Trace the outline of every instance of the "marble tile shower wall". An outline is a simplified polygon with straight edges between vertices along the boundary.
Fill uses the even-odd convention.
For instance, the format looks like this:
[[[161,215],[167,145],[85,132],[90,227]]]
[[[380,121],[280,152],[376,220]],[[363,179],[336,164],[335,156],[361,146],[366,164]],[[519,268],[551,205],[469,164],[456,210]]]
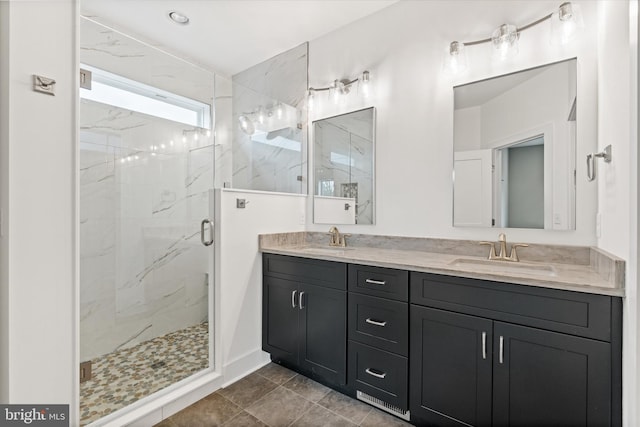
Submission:
[[[307,83],[308,43],[299,46],[237,74],[232,78],[232,123],[237,124],[241,115],[250,115],[256,123],[256,133],[249,135],[241,131],[237,125],[233,126],[231,184],[233,188],[294,193],[306,193],[307,177],[307,131],[306,116],[303,112]],[[283,120],[277,120],[274,108],[281,103],[283,107]],[[260,106],[266,112],[265,120],[262,124],[257,121],[257,113]],[[267,115],[270,108],[273,114]]]
[[[183,144],[180,138],[185,125],[87,101],[81,101],[80,176],[81,298],[81,359],[86,360],[154,338],[207,320],[208,260],[200,242],[199,221],[209,216],[213,178],[211,142],[204,140]],[[162,152],[150,150],[150,145],[158,146],[166,145]]]

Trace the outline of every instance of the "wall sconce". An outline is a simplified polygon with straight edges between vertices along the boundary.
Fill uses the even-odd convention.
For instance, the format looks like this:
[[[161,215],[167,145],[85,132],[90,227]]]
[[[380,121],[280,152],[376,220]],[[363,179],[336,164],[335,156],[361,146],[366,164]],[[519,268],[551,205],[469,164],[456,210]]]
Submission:
[[[503,24],[495,30],[490,38],[466,42],[454,41],[450,43],[447,56],[444,65],[445,70],[453,74],[464,71],[467,66],[466,47],[491,42],[494,49],[493,56],[500,60],[515,56],[519,49],[518,44],[519,38],[522,32],[547,20],[551,20],[551,42],[565,44],[571,40],[584,26],[580,6],[569,1],[561,4],[557,10],[535,21],[521,27],[510,24]]]
[[[317,88],[310,87],[307,92],[307,106],[308,110],[312,110],[316,101],[316,97],[318,92],[328,91],[332,94],[334,103],[338,104],[344,100],[346,96],[350,93],[352,85],[358,82],[360,91],[364,97],[368,97],[370,90],[370,80],[371,82],[370,72],[365,70],[361,75],[352,79],[347,79],[335,80],[330,86]]]

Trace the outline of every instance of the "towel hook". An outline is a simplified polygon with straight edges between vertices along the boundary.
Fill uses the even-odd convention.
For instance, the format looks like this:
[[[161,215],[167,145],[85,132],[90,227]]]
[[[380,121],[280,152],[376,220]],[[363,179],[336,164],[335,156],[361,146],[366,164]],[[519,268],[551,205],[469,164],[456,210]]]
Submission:
[[[602,152],[596,153],[591,153],[587,155],[587,178],[589,182],[595,180],[596,176],[596,171],[597,167],[596,158],[603,158],[606,163],[610,163],[612,159],[611,150],[611,145],[607,145]]]

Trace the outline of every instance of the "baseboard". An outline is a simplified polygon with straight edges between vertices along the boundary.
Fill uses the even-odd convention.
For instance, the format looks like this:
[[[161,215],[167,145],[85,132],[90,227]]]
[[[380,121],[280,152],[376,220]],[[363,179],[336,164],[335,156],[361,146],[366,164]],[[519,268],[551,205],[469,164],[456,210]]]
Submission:
[[[256,349],[233,360],[223,366],[223,373],[224,381],[223,388],[233,383],[264,366],[270,362],[270,355],[260,349]]]

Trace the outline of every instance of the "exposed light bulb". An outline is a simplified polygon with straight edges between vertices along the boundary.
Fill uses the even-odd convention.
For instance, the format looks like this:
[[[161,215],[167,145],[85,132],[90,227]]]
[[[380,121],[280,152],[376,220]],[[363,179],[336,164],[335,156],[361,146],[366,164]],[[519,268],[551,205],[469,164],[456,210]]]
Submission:
[[[360,86],[362,93],[363,97],[368,97],[370,93],[370,75],[369,71],[364,71],[362,74],[360,81]]]
[[[460,73],[466,70],[467,66],[467,62],[465,45],[460,42],[455,41],[451,42],[446,51],[446,59],[443,64],[446,73],[454,75]]]
[[[566,44],[572,41],[584,26],[580,5],[567,2],[561,4],[557,11],[553,13],[551,20],[551,44]]]
[[[491,40],[494,48],[494,54],[499,59],[504,59],[515,56],[518,52],[518,42],[519,36],[516,26],[509,24],[503,24],[493,32]]]
[[[136,155],[134,156],[135,160],[138,160],[140,158],[138,157],[140,156]]]
[[[333,100],[335,104],[339,103],[341,99],[343,90],[345,85],[341,82],[337,80],[335,80],[333,84]]]
[[[120,161],[121,163],[125,163],[126,159],[125,161],[125,158],[121,158]]]
[[[161,144],[160,147],[161,149],[165,149],[166,148],[165,144]]]

